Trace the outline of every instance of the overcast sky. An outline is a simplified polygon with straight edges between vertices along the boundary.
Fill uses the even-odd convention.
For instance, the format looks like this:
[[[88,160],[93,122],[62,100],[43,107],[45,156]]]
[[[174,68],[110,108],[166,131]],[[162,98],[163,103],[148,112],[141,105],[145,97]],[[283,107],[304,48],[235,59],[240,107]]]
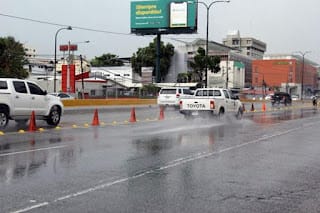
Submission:
[[[90,40],[89,44],[79,44],[78,54],[86,55],[90,59],[105,53],[112,53],[122,57],[129,57],[140,47],[145,47],[154,38],[149,36],[136,36],[130,34],[130,0],[45,0],[0,0],[0,37],[13,36],[17,40],[36,49],[39,55],[54,55],[54,38],[59,26],[37,23],[4,16],[8,15],[71,26],[113,32],[105,33],[75,29],[71,31],[63,30],[58,35],[58,45],[70,42],[79,42]],[[286,53],[290,54],[297,51],[311,51],[305,57],[320,64],[320,29],[319,25],[320,17],[320,0],[231,0],[231,3],[216,3],[210,10],[210,16],[209,39],[221,43],[229,31],[239,30],[242,37],[252,37],[267,43],[267,53]],[[175,37],[179,39],[194,38],[205,38],[206,20],[206,10],[203,5],[199,5],[198,30],[197,34],[187,35],[166,35],[162,36],[164,42],[169,42],[175,45],[180,45],[170,38]],[[203,2],[210,3],[210,0],[203,0]]]

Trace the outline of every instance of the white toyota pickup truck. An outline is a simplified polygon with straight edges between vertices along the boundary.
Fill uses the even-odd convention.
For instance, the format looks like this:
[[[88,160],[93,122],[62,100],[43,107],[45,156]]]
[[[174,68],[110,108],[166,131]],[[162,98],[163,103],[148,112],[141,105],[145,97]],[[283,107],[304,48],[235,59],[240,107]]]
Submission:
[[[180,100],[180,113],[184,114],[187,119],[194,116],[201,116],[205,117],[210,116],[216,116],[214,115],[220,116],[226,113],[233,113],[237,118],[241,118],[243,114],[243,106],[241,102],[238,97],[233,95],[229,90],[218,88],[198,88],[195,92],[193,97],[189,98],[184,98]]]
[[[37,84],[31,81],[9,78],[0,78],[0,129],[7,126],[9,119],[14,120],[18,123],[26,123],[34,110],[35,114],[35,118],[39,120],[46,120],[49,125],[56,126],[59,124],[61,116],[63,112],[63,105],[59,98],[52,95],[47,94],[47,92],[42,90]]]

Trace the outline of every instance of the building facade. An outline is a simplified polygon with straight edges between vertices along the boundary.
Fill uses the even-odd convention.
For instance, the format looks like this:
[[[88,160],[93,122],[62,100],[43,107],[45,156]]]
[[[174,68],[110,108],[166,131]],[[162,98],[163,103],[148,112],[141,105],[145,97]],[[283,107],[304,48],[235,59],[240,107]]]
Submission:
[[[262,59],[266,51],[267,47],[266,43],[263,42],[251,37],[241,37],[239,31],[233,31],[235,32],[230,32],[224,40],[223,38],[223,44],[238,50],[243,54],[253,58],[256,59]]]
[[[270,89],[274,90],[278,90],[290,93],[292,95],[303,96],[311,96],[318,87],[318,72],[317,64],[307,59],[302,60],[302,57],[294,55],[269,55],[265,56],[263,60],[254,60],[252,63],[252,86],[256,88],[261,88],[263,85]]]
[[[247,87],[251,86],[251,80],[252,58],[247,56],[240,53],[235,49],[219,43],[215,42],[209,41],[208,46],[209,51],[208,52],[208,56],[216,56],[220,57],[221,63],[220,67],[224,70],[223,66],[226,67],[225,63],[226,64],[242,64],[243,68],[241,69],[244,73],[244,79],[241,78],[243,82],[239,83],[234,83],[229,84],[223,83],[224,86],[228,85],[229,89],[234,87],[239,88]],[[172,62],[168,76],[165,81],[168,82],[176,82],[176,76],[180,73],[184,73],[193,71],[190,64],[196,54],[199,47],[206,49],[206,39],[197,39],[192,42],[183,42],[183,45],[176,47]],[[212,87],[217,86],[221,84],[221,79],[219,80],[211,78],[210,81],[210,76],[212,77],[210,69],[208,73],[207,85]],[[232,76],[236,77],[239,75],[233,75],[233,71],[238,69],[232,67],[228,72]],[[214,78],[220,75],[220,78],[222,75],[226,77],[227,74],[219,73]],[[235,78],[234,82],[239,82]],[[212,82],[217,82],[218,84],[216,85]],[[227,72],[223,71],[225,73]]]
[[[245,71],[245,67],[243,63],[236,61],[222,61],[221,60],[220,65],[221,70],[219,72],[215,73],[209,72],[208,75],[208,87],[230,88],[244,88]]]

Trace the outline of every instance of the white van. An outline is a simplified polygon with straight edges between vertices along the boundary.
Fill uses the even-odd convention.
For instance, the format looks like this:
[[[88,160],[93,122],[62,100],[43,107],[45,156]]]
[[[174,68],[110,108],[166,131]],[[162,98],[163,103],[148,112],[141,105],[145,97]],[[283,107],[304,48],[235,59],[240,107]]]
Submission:
[[[170,87],[172,88],[161,88],[161,89],[157,98],[157,104],[160,106],[170,106],[174,107],[179,108],[179,102],[181,98],[191,97],[193,95],[190,89],[188,88],[174,87]]]

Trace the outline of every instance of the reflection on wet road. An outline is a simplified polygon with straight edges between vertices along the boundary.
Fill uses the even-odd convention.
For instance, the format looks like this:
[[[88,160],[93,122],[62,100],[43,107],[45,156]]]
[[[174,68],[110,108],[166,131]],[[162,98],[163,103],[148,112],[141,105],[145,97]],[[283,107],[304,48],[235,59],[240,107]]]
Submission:
[[[52,129],[41,132],[20,134],[12,132],[0,137],[0,201],[5,204],[0,207],[1,212],[27,211],[38,212],[191,212],[197,211],[206,212],[242,212],[281,212],[282,208],[289,209],[299,208],[293,204],[299,199],[310,200],[309,195],[303,194],[288,195],[288,190],[296,191],[305,190],[306,185],[299,184],[305,178],[312,182],[320,171],[313,170],[314,174],[310,175],[309,168],[317,166],[319,146],[315,144],[318,140],[319,111],[310,108],[254,113],[247,113],[242,120],[227,116],[218,120],[203,119],[185,120],[173,110],[166,110],[166,119],[162,121],[153,120],[134,123],[88,127]],[[317,194],[316,188],[309,191],[310,195]],[[298,171],[300,175],[290,176]],[[275,194],[281,200],[275,199]],[[310,187],[317,186],[316,182]],[[313,207],[319,207],[313,203]]]

